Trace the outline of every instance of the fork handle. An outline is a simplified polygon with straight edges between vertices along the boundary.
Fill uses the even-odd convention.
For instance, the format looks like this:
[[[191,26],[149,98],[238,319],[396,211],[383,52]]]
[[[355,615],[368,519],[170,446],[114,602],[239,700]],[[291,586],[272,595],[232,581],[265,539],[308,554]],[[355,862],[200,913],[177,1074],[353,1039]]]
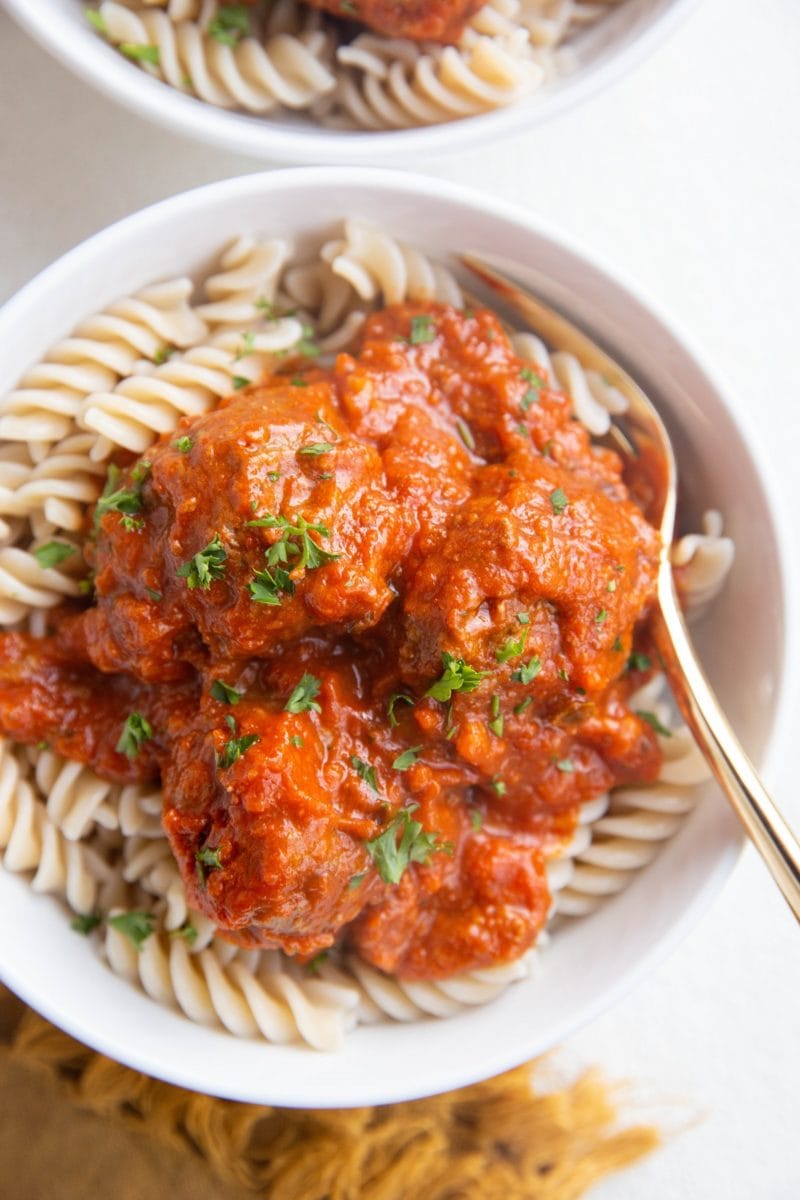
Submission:
[[[654,619],[654,635],[672,690],[682,714],[718,782],[751,840],[761,855],[796,918],[800,922],[800,843],[765,789],[723,712],[696,655],[678,602],[671,566],[662,560],[658,584],[659,611]]]

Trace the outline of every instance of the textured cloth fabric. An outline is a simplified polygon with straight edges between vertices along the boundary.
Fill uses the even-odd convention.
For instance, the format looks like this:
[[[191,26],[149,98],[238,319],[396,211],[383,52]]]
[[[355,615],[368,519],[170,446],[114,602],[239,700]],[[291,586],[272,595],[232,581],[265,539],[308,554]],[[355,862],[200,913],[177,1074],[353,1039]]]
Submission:
[[[605,1174],[634,1162],[658,1143],[657,1131],[645,1126],[619,1126],[612,1088],[590,1073],[560,1090],[540,1093],[535,1090],[536,1064],[443,1096],[400,1105],[339,1111],[289,1110],[224,1101],[164,1084],[107,1059],[65,1035],[0,989],[0,1199],[31,1200],[57,1195],[61,1199],[130,1200],[152,1194],[169,1195],[172,1200],[236,1200],[253,1194],[278,1200],[452,1200],[574,1200]]]

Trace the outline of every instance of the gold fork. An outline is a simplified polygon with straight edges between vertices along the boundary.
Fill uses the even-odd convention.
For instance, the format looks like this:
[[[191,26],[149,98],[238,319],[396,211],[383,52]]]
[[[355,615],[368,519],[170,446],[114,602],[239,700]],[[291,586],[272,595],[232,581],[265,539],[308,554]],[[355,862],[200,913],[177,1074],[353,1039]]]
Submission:
[[[767,865],[796,919],[800,922],[800,844],[765,789],[720,706],[697,657],[682,614],[675,587],[670,557],[674,533],[677,490],[677,469],[670,437],[654,405],[624,369],[566,318],[480,260],[465,253],[460,260],[549,346],[571,353],[584,368],[599,372],[627,401],[629,410],[612,421],[610,433],[632,476],[646,483],[648,517],[660,532],[661,543],[653,633],[675,699],[686,722],[731,806]]]

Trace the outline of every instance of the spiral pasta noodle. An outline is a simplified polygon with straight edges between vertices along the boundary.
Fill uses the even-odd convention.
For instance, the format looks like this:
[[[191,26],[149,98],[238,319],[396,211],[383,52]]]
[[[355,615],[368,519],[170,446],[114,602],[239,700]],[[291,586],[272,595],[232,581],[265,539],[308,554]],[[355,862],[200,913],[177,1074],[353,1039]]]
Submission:
[[[120,448],[140,455],[160,435],[175,430],[183,416],[198,415],[312,341],[315,355],[347,349],[370,308],[404,301],[464,304],[460,285],[452,270],[361,219],[352,219],[311,258],[299,262],[286,239],[241,237],[229,245],[195,301],[188,279],[157,285],[85,322],[50,354],[51,388],[32,367],[21,391],[52,391],[53,407],[17,411],[15,433],[0,450],[0,623],[44,633],[49,609],[82,593],[83,560],[79,534],[106,475],[106,460]],[[30,874],[33,888],[63,896],[73,912],[104,919],[97,940],[110,968],[140,986],[147,995],[195,1019],[241,1036],[334,1049],[355,1022],[443,1017],[493,999],[537,966],[545,935],[523,960],[436,981],[401,981],[338,951],[308,969],[273,951],[245,951],[222,940],[211,921],[193,910],[160,823],[162,796],[154,786],[108,784],[87,767],[67,761],[43,747],[26,751],[0,740],[0,849],[6,869]],[[677,830],[694,804],[695,787],[707,774],[686,730],[678,729],[662,740],[665,770],[653,786],[620,788],[583,806],[571,841],[547,866],[553,918],[583,915],[622,890]],[[571,397],[574,415],[594,434],[603,434],[625,399],[569,355],[549,349],[530,333],[514,333],[514,348]],[[673,560],[690,610],[700,609],[718,592],[732,562],[732,544],[723,535],[720,514],[710,513],[701,532],[684,536],[673,547]],[[656,677],[635,701],[669,727],[671,715]],[[144,913],[150,925],[138,942],[108,919]],[[53,536],[70,552],[52,567],[41,551]],[[496,29],[516,11],[513,0],[497,0],[493,7]],[[273,19],[287,20],[292,8],[284,5]],[[162,17],[178,10],[180,0],[171,0]]]

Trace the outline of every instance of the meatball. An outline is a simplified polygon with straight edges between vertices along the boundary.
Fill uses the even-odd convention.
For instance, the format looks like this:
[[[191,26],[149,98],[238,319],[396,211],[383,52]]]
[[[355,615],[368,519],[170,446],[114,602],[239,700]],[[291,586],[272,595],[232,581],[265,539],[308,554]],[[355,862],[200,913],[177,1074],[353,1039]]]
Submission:
[[[483,0],[305,0],[310,6],[330,12],[335,15],[360,22],[377,32],[390,36],[420,41],[432,41],[447,44],[458,40],[469,20],[482,5]]]

